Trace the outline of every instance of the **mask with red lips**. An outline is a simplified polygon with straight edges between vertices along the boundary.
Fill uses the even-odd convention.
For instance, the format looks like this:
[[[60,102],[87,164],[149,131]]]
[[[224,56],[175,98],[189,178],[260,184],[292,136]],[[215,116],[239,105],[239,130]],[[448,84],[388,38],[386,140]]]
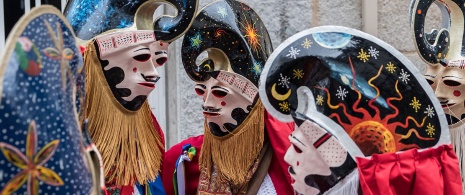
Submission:
[[[245,119],[251,110],[258,91],[257,87],[250,81],[241,75],[224,71],[220,71],[217,75],[206,81],[202,82],[197,82],[195,89],[196,93],[203,98],[204,102],[202,106],[204,115],[207,123],[212,134],[216,136],[223,136],[235,130]]]
[[[169,44],[161,41],[156,41],[154,36],[153,31],[139,31],[127,31],[108,34],[96,38],[95,44],[102,67],[103,72],[107,82],[114,96],[118,101],[122,105],[128,110],[135,111],[139,109],[147,98],[151,91],[155,88],[155,83],[160,79],[156,68],[164,65],[167,60],[167,50]]]

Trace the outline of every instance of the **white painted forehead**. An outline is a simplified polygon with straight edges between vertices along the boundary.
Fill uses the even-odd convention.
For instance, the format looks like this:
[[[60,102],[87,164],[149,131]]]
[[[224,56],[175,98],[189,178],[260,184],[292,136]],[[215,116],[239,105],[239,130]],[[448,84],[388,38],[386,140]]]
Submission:
[[[127,49],[128,47],[132,47],[138,45],[148,44],[152,43],[156,41],[155,35],[154,35],[153,31],[147,30],[136,30],[130,31],[119,32],[108,34],[103,35],[96,38],[96,41],[99,47],[100,57],[103,58],[110,54]]]

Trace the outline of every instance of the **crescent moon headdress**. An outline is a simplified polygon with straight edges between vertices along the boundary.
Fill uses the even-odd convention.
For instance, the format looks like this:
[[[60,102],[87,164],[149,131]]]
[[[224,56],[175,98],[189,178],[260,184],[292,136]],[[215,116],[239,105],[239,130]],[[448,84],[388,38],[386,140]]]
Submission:
[[[80,194],[98,193],[100,187],[98,183],[93,187],[92,172],[93,167],[88,164],[76,108],[76,86],[77,74],[83,67],[81,54],[72,29],[64,16],[55,8],[51,6],[42,6],[33,9],[19,20],[10,34],[6,42],[6,46],[0,57],[0,130],[0,157],[2,178],[0,182],[0,194],[36,194],[40,193],[49,194],[54,193],[63,194],[67,193]]]
[[[295,121],[300,130],[305,133],[305,124],[316,123],[321,127],[321,132],[306,133],[307,139],[311,139],[313,145],[322,155],[331,170],[334,177],[311,184],[322,192],[326,191],[355,169],[355,157],[362,157],[388,153],[394,153],[413,148],[428,148],[450,143],[449,134],[443,111],[428,84],[411,62],[391,46],[368,34],[350,28],[331,26],[322,26],[303,31],[284,41],[270,56],[260,77],[259,95],[267,111],[280,121],[290,122]],[[344,163],[335,167],[331,164],[331,149],[320,147],[323,138],[328,141],[331,137],[350,157]]]
[[[261,76],[260,96],[267,110],[274,116],[283,121],[292,121],[292,113],[308,107],[308,102],[314,105],[317,110],[337,123],[361,146],[361,140],[355,140],[356,136],[363,132],[363,128],[374,128],[392,137],[392,140],[378,140],[387,145],[368,149],[360,147],[365,155],[380,153],[395,152],[414,147],[419,148],[431,147],[449,142],[449,133],[442,130],[447,128],[447,124],[441,116],[445,115],[431,89],[416,68],[399,52],[387,44],[376,38],[356,30],[340,27],[318,27],[298,33],[279,46],[269,59]],[[299,94],[304,94],[305,100],[299,100]],[[434,133],[430,131],[424,129],[434,129]]]

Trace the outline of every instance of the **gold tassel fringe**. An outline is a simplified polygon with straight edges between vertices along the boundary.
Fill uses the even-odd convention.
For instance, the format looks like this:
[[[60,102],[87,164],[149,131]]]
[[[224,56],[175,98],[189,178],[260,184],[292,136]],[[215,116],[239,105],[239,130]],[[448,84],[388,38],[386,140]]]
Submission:
[[[134,185],[137,180],[141,184],[156,179],[160,169],[162,158],[161,150],[164,150],[161,140],[153,125],[151,115],[151,110],[146,100],[142,107],[137,111],[130,111],[124,108],[114,97],[106,81],[99,61],[97,57],[96,50],[93,40],[87,46],[84,56],[84,60],[86,71],[86,100],[84,118],[89,118],[89,130],[92,140],[96,145],[102,157],[106,181],[115,182],[116,186]]]
[[[201,170],[205,169],[209,180],[210,178],[214,164],[216,166],[216,170],[221,177],[226,179],[235,185],[239,185],[248,182],[246,177],[259,155],[264,143],[264,107],[259,99],[251,112],[244,121],[234,132],[222,137],[218,137],[212,134],[211,133],[205,121],[205,126],[204,139],[201,152],[199,159],[200,168]]]

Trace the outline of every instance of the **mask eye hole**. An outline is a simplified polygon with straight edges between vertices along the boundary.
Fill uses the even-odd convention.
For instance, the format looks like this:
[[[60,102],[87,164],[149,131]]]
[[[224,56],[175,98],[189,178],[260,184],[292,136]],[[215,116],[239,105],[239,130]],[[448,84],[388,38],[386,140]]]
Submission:
[[[212,93],[215,97],[221,98],[225,97],[228,93],[224,91],[218,90],[213,90]]]
[[[433,85],[434,83],[435,82],[429,79],[426,79],[429,84],[429,85]]]
[[[297,153],[302,153],[302,151],[299,147],[294,144],[292,144],[292,145]]]
[[[462,84],[456,81],[450,80],[445,80],[443,81],[445,85],[453,87],[456,87],[461,85]]]
[[[141,55],[137,55],[132,58],[135,60],[141,62],[145,62],[151,58],[151,55],[149,54],[139,54]]]
[[[205,91],[199,88],[195,88],[195,90],[196,94],[200,96],[204,95]]]

